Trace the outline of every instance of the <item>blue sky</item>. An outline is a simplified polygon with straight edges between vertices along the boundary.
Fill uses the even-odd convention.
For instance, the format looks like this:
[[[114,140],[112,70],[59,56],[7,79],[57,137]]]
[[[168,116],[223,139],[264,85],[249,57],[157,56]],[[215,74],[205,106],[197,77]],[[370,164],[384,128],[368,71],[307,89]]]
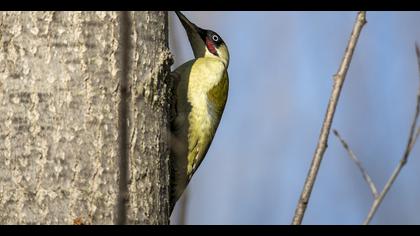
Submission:
[[[206,158],[194,176],[188,188],[186,224],[290,224],[316,145],[332,85],[332,78],[338,68],[356,17],[356,12],[183,12],[187,17],[198,26],[216,31],[228,45],[231,58],[229,67],[230,85],[229,97],[221,123]],[[420,42],[420,12],[368,12],[366,25],[361,34],[342,92],[332,127],[338,130],[364,165],[380,190],[403,154],[414,110],[419,78],[414,48],[414,41]],[[368,188],[360,173],[335,136],[331,135],[303,224],[360,224],[366,216],[373,200]],[[418,143],[413,150],[409,161],[379,209],[371,224],[419,224],[420,196],[420,148]],[[174,13],[169,13],[170,45],[175,61],[173,68],[193,58],[186,34]],[[172,218],[174,223],[178,222],[177,211]]]

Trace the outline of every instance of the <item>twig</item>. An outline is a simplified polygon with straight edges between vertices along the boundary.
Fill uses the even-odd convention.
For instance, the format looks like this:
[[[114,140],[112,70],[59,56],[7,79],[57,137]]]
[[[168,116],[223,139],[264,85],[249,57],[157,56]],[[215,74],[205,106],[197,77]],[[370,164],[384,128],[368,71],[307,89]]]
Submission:
[[[372,194],[375,200],[379,195],[377,189],[374,183],[366,170],[360,161],[353,152],[348,145],[345,140],[342,139],[337,130],[333,129],[333,132],[340,141],[348,153],[351,159],[353,160],[360,170],[365,180],[370,188]]]
[[[408,141],[403,155],[398,165],[393,172],[391,176],[385,185],[385,186],[379,197],[375,199],[370,209],[367,217],[364,222],[365,225],[369,224],[371,220],[376,212],[383,199],[398,176],[401,170],[407,162],[409,155],[414,145],[419,134],[419,128],[415,134],[418,119],[420,111],[420,82],[417,96],[416,110],[414,117],[410,130]],[[419,72],[419,79],[420,77],[420,51],[418,46],[416,43],[416,52],[418,64]]]
[[[327,147],[327,142],[332,122],[341,91],[353,54],[358,39],[361,31],[366,22],[366,13],[362,11],[359,12],[344,55],[340,66],[338,72],[334,77],[334,83],[327,110],[321,130],[321,132],[309,171],[296,209],[292,224],[296,225],[301,223],[305,213],[313,187],[320,165],[322,158]]]

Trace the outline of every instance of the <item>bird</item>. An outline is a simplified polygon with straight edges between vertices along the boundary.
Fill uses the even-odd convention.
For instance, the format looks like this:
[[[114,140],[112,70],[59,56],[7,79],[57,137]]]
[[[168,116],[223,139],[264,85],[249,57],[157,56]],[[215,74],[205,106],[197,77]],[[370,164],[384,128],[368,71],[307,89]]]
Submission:
[[[176,203],[186,188],[192,177],[202,162],[212,142],[222,117],[228,97],[229,81],[227,69],[229,64],[229,52],[227,46],[219,34],[211,30],[200,28],[189,20],[180,12],[175,12],[187,34],[195,58],[184,63],[169,74],[172,79],[173,85],[171,108],[171,113],[170,164],[171,168],[170,187],[170,212],[172,212]]]

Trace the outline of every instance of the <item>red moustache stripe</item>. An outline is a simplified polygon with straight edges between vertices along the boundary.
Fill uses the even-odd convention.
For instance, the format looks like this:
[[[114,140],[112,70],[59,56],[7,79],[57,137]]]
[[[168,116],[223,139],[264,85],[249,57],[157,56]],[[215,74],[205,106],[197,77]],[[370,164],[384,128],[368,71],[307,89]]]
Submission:
[[[217,51],[216,50],[213,42],[207,38],[206,39],[206,45],[208,49],[212,54],[217,55]]]

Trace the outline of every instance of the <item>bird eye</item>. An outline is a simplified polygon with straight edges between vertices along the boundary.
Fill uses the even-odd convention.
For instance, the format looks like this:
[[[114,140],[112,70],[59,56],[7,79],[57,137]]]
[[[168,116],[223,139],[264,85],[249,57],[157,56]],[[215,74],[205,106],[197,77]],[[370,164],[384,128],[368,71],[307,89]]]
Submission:
[[[220,38],[216,35],[213,35],[212,38],[213,41],[217,42],[219,39]]]

